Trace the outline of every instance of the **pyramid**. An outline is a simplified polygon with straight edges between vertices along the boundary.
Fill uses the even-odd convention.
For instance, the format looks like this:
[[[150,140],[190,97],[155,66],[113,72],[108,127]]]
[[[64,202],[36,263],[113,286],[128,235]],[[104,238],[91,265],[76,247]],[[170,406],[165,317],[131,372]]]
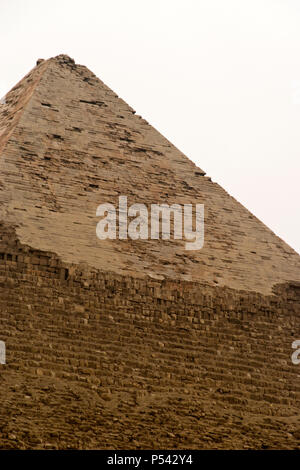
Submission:
[[[266,293],[270,293],[274,284],[285,281],[300,280],[299,256],[255,217],[196,166],[87,69],[63,55],[40,63],[5,96],[6,104],[0,106],[1,143],[1,219],[17,226],[17,233],[20,241],[37,249],[54,252],[63,260],[69,263],[85,262],[94,268],[128,275],[145,277],[155,275],[165,278],[181,279]],[[117,207],[119,195],[127,195],[128,203],[183,204],[203,203],[205,207],[205,243],[200,251],[186,251],[184,240],[157,241],[99,240],[95,235],[97,205],[107,202],[112,203]]]
[[[2,365],[1,412],[0,448],[247,448],[278,447],[299,448],[300,418],[300,389],[296,384],[300,368],[291,362],[292,342],[299,338],[300,288],[300,256],[209,177],[84,66],[78,65],[65,54],[41,61],[2,99],[0,106],[0,239],[1,340],[5,341],[7,363]],[[203,248],[192,251],[186,250],[185,239],[99,239],[96,235],[97,207],[105,202],[118,207],[119,196],[126,196],[129,204],[204,204],[205,238]]]

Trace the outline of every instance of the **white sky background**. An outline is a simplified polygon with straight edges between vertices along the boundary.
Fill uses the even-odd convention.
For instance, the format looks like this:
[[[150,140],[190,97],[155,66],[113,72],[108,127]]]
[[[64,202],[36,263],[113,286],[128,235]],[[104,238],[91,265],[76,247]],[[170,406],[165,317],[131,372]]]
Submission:
[[[33,67],[38,58],[48,58],[64,52],[90,69],[130,105],[226,190],[296,250],[300,253],[300,223],[299,219],[300,193],[300,0],[84,0],[0,0],[0,98]]]

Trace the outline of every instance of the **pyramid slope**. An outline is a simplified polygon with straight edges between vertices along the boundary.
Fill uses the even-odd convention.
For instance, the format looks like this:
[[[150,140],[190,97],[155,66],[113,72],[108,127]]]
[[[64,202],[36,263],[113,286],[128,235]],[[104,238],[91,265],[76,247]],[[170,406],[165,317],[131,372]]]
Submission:
[[[26,94],[27,100],[22,105],[22,112],[2,148],[0,174],[2,184],[0,192],[0,218],[15,226],[20,241],[37,249],[57,253],[65,263],[86,263],[94,268],[139,277],[147,276],[193,280],[208,284],[269,293],[274,284],[289,281],[300,281],[300,256],[218,185],[209,178],[155,129],[139,116],[87,68],[76,64],[66,56],[62,55],[44,62],[32,71],[38,76],[32,91]],[[98,204],[109,202],[117,207],[119,195],[127,195],[129,205],[134,203],[205,204],[205,244],[201,251],[186,251],[184,241],[149,240],[145,241],[119,240],[100,241],[96,236],[95,228],[99,218],[95,215]]]
[[[21,80],[2,98],[0,106],[0,152],[3,150],[20,117],[36,86],[40,80],[48,64],[42,61]]]

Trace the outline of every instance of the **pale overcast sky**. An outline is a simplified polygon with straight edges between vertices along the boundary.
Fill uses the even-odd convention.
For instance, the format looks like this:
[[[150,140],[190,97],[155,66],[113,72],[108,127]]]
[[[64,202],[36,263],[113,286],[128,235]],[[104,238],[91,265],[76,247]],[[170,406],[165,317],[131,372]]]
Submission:
[[[38,58],[47,58],[63,53],[70,55],[78,63],[84,64],[200,167],[296,250],[300,253],[300,223],[299,219],[300,181],[300,0],[294,0],[70,0],[0,0],[1,40],[0,57],[1,61],[0,98],[34,66]]]

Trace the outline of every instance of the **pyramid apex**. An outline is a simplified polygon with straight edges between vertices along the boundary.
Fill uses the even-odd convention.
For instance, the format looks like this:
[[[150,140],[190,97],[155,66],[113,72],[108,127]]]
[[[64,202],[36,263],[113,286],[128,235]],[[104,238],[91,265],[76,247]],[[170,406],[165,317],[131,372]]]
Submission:
[[[62,64],[64,64],[75,65],[75,61],[69,56],[65,54],[60,54],[50,59]]]

